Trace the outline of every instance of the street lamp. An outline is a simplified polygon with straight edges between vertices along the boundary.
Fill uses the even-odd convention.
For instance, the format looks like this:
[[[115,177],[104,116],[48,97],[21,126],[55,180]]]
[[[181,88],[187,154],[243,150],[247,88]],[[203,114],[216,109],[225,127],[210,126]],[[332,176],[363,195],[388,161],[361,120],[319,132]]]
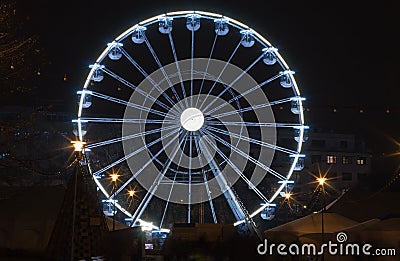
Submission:
[[[293,194],[287,191],[286,192],[285,191],[283,195],[286,200],[290,200],[290,199],[292,195]]]
[[[87,142],[79,141],[71,141],[72,146],[73,145],[75,153],[76,152],[81,152],[83,150],[86,143]]]
[[[135,195],[135,191],[133,190],[129,190],[128,193],[130,197],[133,197]]]
[[[320,187],[321,185],[323,187],[327,179],[328,178],[323,177],[319,177],[318,179],[317,177],[317,181]]]
[[[326,203],[325,190],[325,186],[327,179],[328,178],[323,177],[319,177],[316,179],[318,183],[319,188],[320,186],[323,194],[323,207],[321,213],[321,227],[322,241],[322,245],[324,242],[324,213],[326,209]],[[322,255],[322,260],[324,260],[324,255]]]
[[[129,190],[128,191],[128,196],[130,197],[129,208],[134,200],[134,197],[136,193],[137,192],[133,189]]]
[[[286,222],[290,221],[289,220],[289,215],[291,210],[290,201],[291,200],[293,195],[290,191],[286,190],[286,191],[282,193],[281,191],[282,198],[283,196],[284,201],[287,201],[287,204],[288,208],[286,214]]]
[[[115,208],[116,202],[115,198],[116,188],[117,187],[116,184],[118,180],[119,176],[118,173],[113,173],[109,176],[111,176],[111,179],[113,183],[113,194],[112,192],[113,196],[113,232],[115,229],[115,213],[116,215]]]

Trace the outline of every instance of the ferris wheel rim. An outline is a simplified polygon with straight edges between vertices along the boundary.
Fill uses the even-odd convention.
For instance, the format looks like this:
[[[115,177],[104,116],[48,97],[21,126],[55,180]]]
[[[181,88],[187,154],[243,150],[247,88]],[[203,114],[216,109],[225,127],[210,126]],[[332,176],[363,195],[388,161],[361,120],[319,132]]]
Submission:
[[[226,16],[214,13],[201,11],[177,11],[175,12],[171,12],[155,16],[138,23],[125,31],[113,40],[111,44],[108,45],[96,60],[86,79],[82,91],[89,90],[89,85],[93,74],[96,68],[96,65],[101,66],[101,62],[106,58],[111,48],[129,36],[134,30],[140,26],[148,26],[158,21],[159,18],[165,17],[180,18],[190,14],[197,14],[202,16],[202,18],[213,19],[217,19],[222,18],[227,20],[233,26],[240,30],[250,30],[255,35],[255,39],[259,41],[265,47],[272,48],[272,45],[262,36],[246,25],[236,20]],[[294,162],[286,176],[286,180],[289,180],[293,173],[295,164],[300,156],[303,141],[302,140],[303,131],[302,133],[301,131],[300,140],[296,149],[297,153],[294,157]],[[299,115],[299,125],[301,129],[304,124],[303,104],[301,100],[299,100],[299,104],[301,112]],[[289,67],[276,49],[274,52],[277,56],[278,60],[283,68],[290,71]],[[300,92],[293,74],[289,74],[293,84],[293,89],[296,95],[300,97]],[[83,102],[84,95],[82,95],[79,103],[78,116],[79,124],[82,118]],[[269,202],[273,202],[285,185],[283,182],[277,191],[269,200]],[[110,197],[110,196],[100,183],[95,179],[97,185],[106,197]],[[121,205],[117,204],[117,207],[124,213],[129,216],[133,215]],[[261,212],[264,207],[262,206],[255,211],[250,213],[250,217],[253,217]],[[83,142],[83,136],[80,127],[79,130],[79,139]],[[246,221],[244,220],[237,221],[234,225],[238,225]]]

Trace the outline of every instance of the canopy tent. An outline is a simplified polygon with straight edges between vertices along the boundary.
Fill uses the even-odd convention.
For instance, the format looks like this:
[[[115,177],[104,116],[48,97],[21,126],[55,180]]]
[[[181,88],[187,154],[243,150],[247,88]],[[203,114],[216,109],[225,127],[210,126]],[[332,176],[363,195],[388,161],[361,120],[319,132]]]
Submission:
[[[282,242],[290,242],[297,241],[301,242],[303,241],[308,243],[312,241],[316,243],[322,241],[322,213],[318,212],[287,223],[270,229],[264,232],[264,236],[269,240],[274,240]],[[328,235],[342,230],[351,226],[355,226],[358,222],[335,213],[329,212],[324,212],[324,234]]]
[[[376,218],[382,218],[389,215],[400,217],[400,208],[396,204],[396,202],[400,202],[400,192],[386,192],[382,191],[374,193],[367,191],[350,190],[343,195],[343,197],[332,204],[329,209],[330,212],[334,212],[345,216],[359,222],[364,222]]]
[[[348,238],[347,242],[367,242],[371,243],[375,247],[382,247],[387,248],[392,247],[396,248],[400,246],[400,217],[391,217],[382,219],[375,218],[359,224],[347,228],[341,231],[346,233]]]

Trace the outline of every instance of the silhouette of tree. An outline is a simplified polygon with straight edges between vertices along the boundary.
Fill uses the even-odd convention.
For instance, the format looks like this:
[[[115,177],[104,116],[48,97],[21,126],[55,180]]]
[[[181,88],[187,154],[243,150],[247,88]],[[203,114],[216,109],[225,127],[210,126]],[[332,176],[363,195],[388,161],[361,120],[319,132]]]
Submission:
[[[28,178],[28,183],[42,182],[42,178],[30,175],[33,173],[38,174],[58,176],[66,163],[69,151],[63,152],[62,148],[69,144],[65,136],[65,121],[47,120],[48,108],[44,106],[27,106],[22,103],[27,99],[33,99],[33,89],[41,83],[37,80],[41,73],[41,69],[47,64],[44,50],[40,46],[38,35],[30,32],[29,25],[29,16],[18,12],[19,6],[15,0],[0,0],[0,103],[2,107],[0,115],[0,183],[12,185],[24,183],[24,179]]]
[[[26,92],[33,89],[33,79],[41,74],[40,67],[45,64],[44,53],[40,47],[37,35],[29,33],[26,26],[29,18],[25,18],[20,15],[16,8],[16,2],[11,0],[0,0],[0,94],[3,100],[7,94]]]

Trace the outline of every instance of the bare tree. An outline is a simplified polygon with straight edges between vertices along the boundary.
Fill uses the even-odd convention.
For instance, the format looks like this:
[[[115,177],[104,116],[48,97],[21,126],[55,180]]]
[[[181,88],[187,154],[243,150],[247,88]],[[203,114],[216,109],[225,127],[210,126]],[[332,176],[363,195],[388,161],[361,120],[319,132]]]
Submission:
[[[37,83],[34,79],[41,74],[40,68],[46,64],[45,54],[41,47],[37,35],[29,32],[29,20],[17,12],[17,4],[15,0],[0,0],[0,104],[1,108],[0,115],[0,184],[9,184],[13,185],[27,178],[29,183],[36,182],[41,182],[43,176],[55,176],[60,175],[68,160],[69,151],[63,150],[69,143],[64,132],[66,127],[64,121],[47,121],[48,108],[44,106],[32,107],[20,104],[20,97],[32,95],[32,90]],[[12,104],[6,107],[5,104]]]
[[[27,92],[33,88],[33,77],[40,75],[40,65],[44,64],[43,51],[39,48],[38,35],[27,33],[25,18],[20,15],[17,11],[15,1],[5,0],[0,0],[0,95],[9,94],[19,92]]]

